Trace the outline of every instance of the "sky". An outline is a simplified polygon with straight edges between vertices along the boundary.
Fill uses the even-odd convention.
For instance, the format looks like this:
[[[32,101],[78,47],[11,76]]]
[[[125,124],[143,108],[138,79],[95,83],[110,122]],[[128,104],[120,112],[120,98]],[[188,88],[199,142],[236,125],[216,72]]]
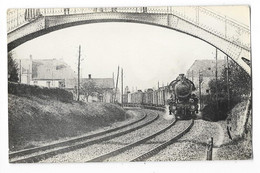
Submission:
[[[179,32],[165,28],[145,24],[123,23],[101,23],[81,25],[68,28],[52,32],[34,39],[23,44],[13,50],[14,54],[16,58],[27,59],[31,54],[34,59],[61,59],[67,63],[75,71],[77,71],[78,51],[80,44],[81,48],[81,77],[87,77],[89,73],[94,78],[111,78],[113,73],[116,76],[118,64],[124,71],[124,86],[129,86],[130,90],[137,89],[157,88],[159,82],[160,86],[165,85],[173,80],[181,73],[185,74],[188,69],[196,59],[215,59],[215,48],[208,44],[200,40]],[[218,8],[206,7],[217,12],[228,15],[242,23],[248,23],[248,17],[243,17],[246,15],[240,15],[247,12],[247,8],[240,8],[240,11],[236,10],[229,10],[233,7]],[[225,56],[221,53],[219,53],[219,60]]]

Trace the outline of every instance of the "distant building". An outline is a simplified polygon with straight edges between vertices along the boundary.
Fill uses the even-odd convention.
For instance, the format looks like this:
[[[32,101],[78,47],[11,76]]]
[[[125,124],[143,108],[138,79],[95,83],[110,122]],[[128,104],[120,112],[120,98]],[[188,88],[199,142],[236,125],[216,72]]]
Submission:
[[[186,77],[192,81],[193,81],[198,93],[199,87],[199,74],[200,72],[202,76],[201,91],[202,95],[204,95],[210,93],[209,87],[208,85],[210,80],[217,78],[216,77],[216,61],[214,60],[195,60],[195,61],[192,65],[188,70],[186,74]],[[224,60],[219,60],[217,61],[218,73],[218,78],[220,77],[222,72],[226,65],[226,61]]]
[[[22,59],[16,60],[18,68],[18,74],[20,83],[21,83],[40,86],[52,88],[66,88],[65,83],[66,80],[75,78],[76,76],[75,72],[72,70],[70,66],[66,64],[63,60],[49,59],[32,59],[32,57],[29,58],[31,59]]]
[[[30,83],[32,80],[32,58],[28,59],[24,59],[16,60],[17,65],[18,69],[18,74],[19,82],[25,84],[30,84]]]

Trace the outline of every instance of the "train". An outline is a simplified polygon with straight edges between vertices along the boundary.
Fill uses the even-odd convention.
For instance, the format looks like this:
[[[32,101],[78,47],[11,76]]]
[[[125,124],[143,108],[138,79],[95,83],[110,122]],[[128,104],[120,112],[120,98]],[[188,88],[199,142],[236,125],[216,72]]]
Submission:
[[[193,93],[196,89],[192,81],[191,81],[184,76],[184,74],[178,74],[180,75],[167,86],[160,87],[157,89],[152,89],[150,88],[144,91],[140,90],[132,93],[129,92],[123,95],[123,104],[127,106],[142,106],[148,108],[156,108],[161,110],[165,110],[167,106],[170,114],[168,115],[172,115],[179,119],[186,119],[195,118],[198,111],[198,100],[197,96]]]
[[[183,75],[185,74],[180,74],[178,77],[169,84],[169,88],[171,95],[170,99],[167,100],[169,107],[169,112],[170,114],[174,114],[178,119],[184,119],[195,118],[197,113],[198,113],[198,100],[197,96],[193,93],[196,89],[193,82],[188,79]]]

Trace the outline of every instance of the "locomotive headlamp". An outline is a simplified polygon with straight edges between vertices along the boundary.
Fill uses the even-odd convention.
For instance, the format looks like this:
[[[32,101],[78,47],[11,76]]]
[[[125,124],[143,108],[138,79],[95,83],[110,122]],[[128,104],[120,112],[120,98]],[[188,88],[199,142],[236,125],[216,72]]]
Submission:
[[[195,106],[193,105],[192,104],[190,108],[193,110],[195,109]]]

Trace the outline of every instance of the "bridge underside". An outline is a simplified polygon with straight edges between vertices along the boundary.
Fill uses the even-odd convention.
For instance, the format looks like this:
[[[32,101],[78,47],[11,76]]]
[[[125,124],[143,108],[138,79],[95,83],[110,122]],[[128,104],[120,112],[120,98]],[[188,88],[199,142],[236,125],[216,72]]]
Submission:
[[[123,22],[140,23],[158,26],[163,27],[181,32],[202,40],[206,42],[215,47],[227,55],[231,58],[238,64],[251,76],[251,69],[248,62],[250,62],[251,58],[251,53],[249,49],[240,46],[231,42],[226,39],[191,23],[176,16],[167,14],[158,14],[136,13],[90,13],[88,14],[60,15],[61,16],[45,16],[40,17],[34,21],[27,24],[9,33],[8,34],[8,51],[12,50],[18,46],[26,42],[35,38],[54,31],[65,28],[73,26],[93,23],[112,22]]]

